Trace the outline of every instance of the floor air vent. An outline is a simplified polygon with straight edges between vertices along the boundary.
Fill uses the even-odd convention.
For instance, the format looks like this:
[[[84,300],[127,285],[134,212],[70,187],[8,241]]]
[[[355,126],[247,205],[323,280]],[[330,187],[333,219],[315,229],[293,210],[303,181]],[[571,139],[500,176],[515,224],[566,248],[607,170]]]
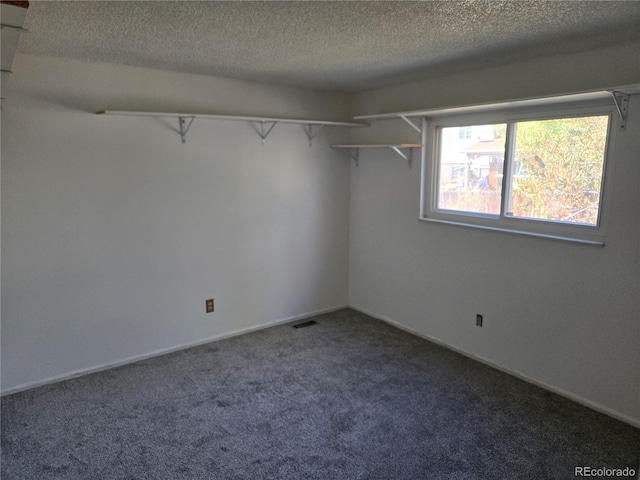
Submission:
[[[296,324],[292,326],[292,327],[296,329],[308,327],[315,325],[318,323],[312,320],[310,321],[308,321]]]

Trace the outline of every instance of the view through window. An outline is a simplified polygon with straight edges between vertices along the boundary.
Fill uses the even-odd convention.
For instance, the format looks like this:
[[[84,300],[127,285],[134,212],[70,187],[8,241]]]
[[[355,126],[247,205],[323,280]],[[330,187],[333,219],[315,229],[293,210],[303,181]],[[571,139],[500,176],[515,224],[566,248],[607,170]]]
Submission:
[[[440,128],[438,132],[437,179],[436,209],[456,212],[588,225],[597,226],[602,189],[607,137],[609,126],[609,114],[579,117],[536,120],[492,124],[466,125]]]

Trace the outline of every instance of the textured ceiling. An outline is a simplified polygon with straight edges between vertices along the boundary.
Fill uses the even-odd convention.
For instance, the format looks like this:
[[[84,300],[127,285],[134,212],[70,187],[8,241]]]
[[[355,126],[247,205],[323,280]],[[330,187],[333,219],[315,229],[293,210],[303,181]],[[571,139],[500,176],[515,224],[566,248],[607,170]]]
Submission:
[[[504,1],[452,0],[448,1],[379,1],[303,1],[291,2],[269,1],[151,1],[32,1],[25,25],[31,32],[20,39],[19,52],[76,58],[330,90],[357,91],[413,80],[512,62],[555,53],[573,52],[640,39],[640,1]]]

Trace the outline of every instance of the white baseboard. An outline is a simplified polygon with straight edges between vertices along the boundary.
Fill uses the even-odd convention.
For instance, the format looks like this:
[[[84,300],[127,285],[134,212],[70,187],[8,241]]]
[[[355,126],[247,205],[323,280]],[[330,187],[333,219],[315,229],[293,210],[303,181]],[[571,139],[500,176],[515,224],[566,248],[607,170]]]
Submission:
[[[435,337],[430,336],[405,326],[395,321],[383,316],[376,314],[358,306],[352,304],[348,307],[389,324],[395,327],[444,347],[455,352],[499,370],[549,391],[569,399],[594,410],[636,427],[640,429],[640,420],[634,418],[593,401],[568,391],[543,382],[519,372],[497,364],[490,360],[465,351],[459,348],[449,344]]]
[[[444,347],[455,352],[499,370],[525,381],[557,394],[597,411],[629,424],[640,429],[640,420],[634,418],[576,394],[543,382],[519,372],[500,365],[488,359],[465,351],[436,338],[405,326],[395,321],[358,306],[345,304],[285,318],[226,333],[220,334],[167,348],[158,350],[95,366],[58,375],[8,388],[0,392],[2,396],[11,394],[58,382],[117,367],[209,343],[214,341],[232,337],[307,318],[348,308],[355,310],[385,322],[395,327]]]
[[[29,382],[5,389],[0,392],[1,396],[7,395],[62,381],[113,368],[151,358],[198,346],[215,341],[240,335],[282,324],[284,324],[348,308],[348,305],[345,304],[289,317],[230,332],[225,333],[170,347],[156,350],[143,354],[133,356],[107,363],[50,377],[40,380]]]

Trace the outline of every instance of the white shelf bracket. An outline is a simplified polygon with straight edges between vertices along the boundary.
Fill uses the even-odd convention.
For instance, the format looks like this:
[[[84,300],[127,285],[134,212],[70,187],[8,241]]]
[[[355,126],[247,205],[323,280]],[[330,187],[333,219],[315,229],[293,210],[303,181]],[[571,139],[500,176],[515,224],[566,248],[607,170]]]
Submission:
[[[324,125],[308,124],[305,126],[306,125],[301,125],[301,126],[308,138],[309,142],[309,146],[311,149],[312,144],[312,140],[314,136],[323,126]],[[314,132],[313,131],[313,127],[317,127],[314,134]]]
[[[261,121],[260,124],[260,128],[256,128],[261,139],[263,147],[265,143],[267,137],[271,132],[277,123],[276,121]],[[270,126],[265,125],[270,123]]]
[[[184,117],[180,116],[179,118],[178,116],[179,122],[179,129],[182,143],[185,144],[186,142],[186,135],[193,122],[195,119],[195,117]],[[190,120],[187,124],[187,118],[190,118]]]
[[[179,128],[178,132],[181,137],[182,143],[186,143],[186,135],[194,119],[224,120],[250,122],[256,130],[262,141],[263,146],[266,139],[277,123],[281,123],[302,125],[311,146],[312,141],[318,130],[324,126],[351,127],[366,127],[370,125],[366,123],[343,122],[322,120],[301,119],[245,116],[233,115],[205,114],[173,113],[155,112],[102,110],[95,113],[101,115],[137,116],[148,117],[164,117],[177,118],[179,122]]]
[[[625,129],[628,109],[629,95],[620,92],[612,91],[611,93],[619,114],[620,116],[620,124],[619,122],[620,129]]]
[[[409,125],[421,136],[422,132],[420,126],[417,125],[410,119],[405,115],[399,115],[399,117],[403,120]]]
[[[410,147],[406,149],[407,153],[405,153],[398,147],[392,146],[391,148],[399,155],[411,165],[412,157],[412,152]]]

